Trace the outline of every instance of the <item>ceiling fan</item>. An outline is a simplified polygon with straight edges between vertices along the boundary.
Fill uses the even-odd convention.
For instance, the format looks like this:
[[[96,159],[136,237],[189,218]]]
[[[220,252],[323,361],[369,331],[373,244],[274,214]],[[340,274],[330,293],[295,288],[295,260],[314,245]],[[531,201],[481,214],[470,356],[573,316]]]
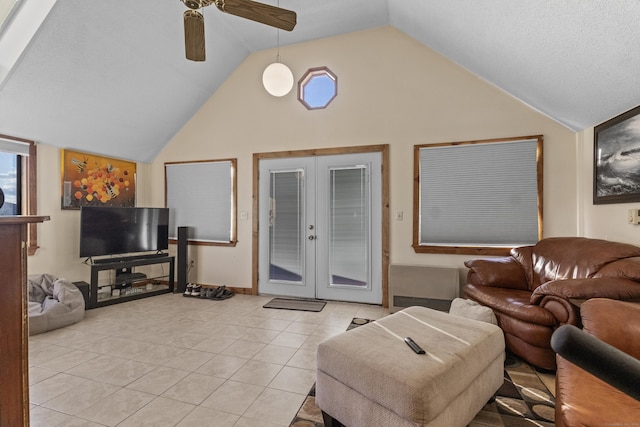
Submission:
[[[210,5],[214,4],[220,11],[288,31],[292,31],[296,24],[296,13],[292,11],[250,0],[180,0],[190,9],[184,12],[185,51],[187,59],[195,61],[205,61],[204,16],[197,10]]]

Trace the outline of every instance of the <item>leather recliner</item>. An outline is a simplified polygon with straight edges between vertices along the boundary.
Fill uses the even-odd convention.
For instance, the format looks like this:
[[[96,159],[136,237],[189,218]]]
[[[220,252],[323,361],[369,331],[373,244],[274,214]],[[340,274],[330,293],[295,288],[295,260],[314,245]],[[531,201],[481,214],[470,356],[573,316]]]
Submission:
[[[565,324],[581,326],[579,305],[587,299],[599,297],[621,300],[640,300],[640,248],[629,244],[578,237],[557,237],[540,240],[536,245],[513,248],[509,257],[479,258],[466,261],[465,266],[469,268],[466,285],[462,288],[466,297],[492,309],[504,334],[507,349],[533,365],[550,370],[556,369],[555,353],[550,346],[551,336],[558,327]]]
[[[584,303],[581,307],[581,314],[584,330],[578,330],[570,326],[562,326],[553,336],[552,345],[559,353],[557,357],[555,423],[557,427],[584,426],[628,426],[637,425],[640,420],[640,390],[638,380],[640,376],[640,316],[640,304],[596,298]]]

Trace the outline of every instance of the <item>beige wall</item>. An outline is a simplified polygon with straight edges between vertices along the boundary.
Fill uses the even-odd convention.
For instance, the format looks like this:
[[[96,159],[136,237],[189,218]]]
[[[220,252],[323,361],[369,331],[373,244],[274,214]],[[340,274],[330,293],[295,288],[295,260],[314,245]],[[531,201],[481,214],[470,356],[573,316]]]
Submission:
[[[38,241],[40,247],[34,256],[28,258],[28,274],[48,273],[74,281],[84,280],[88,282],[90,278],[90,268],[82,263],[83,259],[79,258],[79,222],[80,214],[79,210],[61,210],[61,151],[56,147],[44,144],[38,144],[38,163],[37,167],[38,185],[38,214],[50,216],[50,220],[38,225]],[[150,201],[149,176],[150,164],[138,163],[136,181],[138,206],[151,206]]]
[[[261,84],[262,70],[275,59],[275,51],[258,52],[249,56],[151,164],[150,179],[154,184],[164,182],[164,161],[234,158],[238,160],[238,211],[252,214],[252,153],[259,152],[379,144],[390,144],[391,263],[460,266],[468,256],[415,254],[412,249],[412,149],[415,144],[543,134],[545,142],[544,171],[545,175],[544,226],[546,236],[574,235],[578,233],[577,163],[578,159],[576,134],[529,108],[391,27],[377,29],[281,48],[281,58],[292,70],[297,80],[308,68],[326,65],[338,76],[338,96],[326,110],[308,111],[298,102],[294,91],[282,98],[274,98],[265,92]],[[234,247],[190,247],[197,268],[189,279],[202,283],[244,287],[251,287],[251,220],[238,220],[238,245]],[[164,204],[164,188],[160,185],[152,185],[151,201],[155,206]],[[394,221],[396,211],[404,211],[404,221]],[[225,58],[208,58],[221,61]]]
[[[640,225],[627,224],[627,211],[632,208],[640,209],[640,203],[630,203],[597,205],[593,205],[593,171],[594,129],[590,128],[581,132],[577,135],[579,166],[577,171],[579,202],[577,213],[579,232],[583,236],[617,241],[640,245]]]
[[[414,144],[537,134],[543,134],[545,139],[545,181],[544,220],[545,236],[578,235],[636,243],[640,243],[640,227],[626,224],[626,212],[630,207],[640,208],[640,204],[592,205],[592,172],[593,128],[575,134],[481,80],[391,27],[377,29],[281,48],[282,60],[291,67],[297,80],[310,67],[328,65],[338,76],[338,96],[326,110],[308,111],[297,101],[294,91],[281,99],[269,96],[261,86],[261,72],[275,57],[275,51],[258,52],[250,55],[151,164],[138,164],[138,206],[164,206],[164,161],[238,157],[238,211],[252,213],[252,153],[258,152],[390,143],[391,209],[391,259],[392,263],[461,266],[466,256],[415,254],[412,249],[412,149]],[[79,211],[60,210],[60,150],[40,143],[38,160],[39,214],[51,215],[51,220],[39,226],[40,249],[29,261],[29,274],[46,272],[74,280],[89,280],[89,269],[78,256]],[[251,287],[251,220],[239,220],[237,247],[192,247],[192,257],[198,263],[190,278],[198,282],[243,287]],[[396,211],[404,211],[404,221],[394,221]]]

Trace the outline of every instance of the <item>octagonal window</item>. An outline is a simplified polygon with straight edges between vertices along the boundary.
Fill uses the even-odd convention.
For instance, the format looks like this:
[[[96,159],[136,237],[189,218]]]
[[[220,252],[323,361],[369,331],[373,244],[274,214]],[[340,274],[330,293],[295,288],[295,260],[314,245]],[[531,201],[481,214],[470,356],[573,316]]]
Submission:
[[[326,67],[318,67],[309,69],[298,82],[298,99],[308,110],[321,109],[326,108],[337,95],[337,76]]]

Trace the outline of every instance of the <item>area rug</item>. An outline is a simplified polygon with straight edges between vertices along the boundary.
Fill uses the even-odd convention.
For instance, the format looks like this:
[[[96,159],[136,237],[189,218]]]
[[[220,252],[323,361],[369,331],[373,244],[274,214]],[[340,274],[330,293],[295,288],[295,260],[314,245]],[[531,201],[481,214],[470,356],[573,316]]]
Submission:
[[[476,416],[469,425],[469,427],[484,427],[488,426],[515,427],[533,426],[538,427],[554,427],[554,412],[555,399],[550,391],[540,379],[534,368],[514,355],[507,353],[505,365],[503,386],[499,389],[495,400],[487,404]],[[315,403],[315,384],[289,427],[324,427],[321,412]],[[355,318],[347,330],[370,322],[370,320]]]
[[[327,302],[322,301],[310,300],[292,299],[282,298],[274,298],[262,307],[265,308],[282,309],[304,311],[319,312],[323,309]]]

